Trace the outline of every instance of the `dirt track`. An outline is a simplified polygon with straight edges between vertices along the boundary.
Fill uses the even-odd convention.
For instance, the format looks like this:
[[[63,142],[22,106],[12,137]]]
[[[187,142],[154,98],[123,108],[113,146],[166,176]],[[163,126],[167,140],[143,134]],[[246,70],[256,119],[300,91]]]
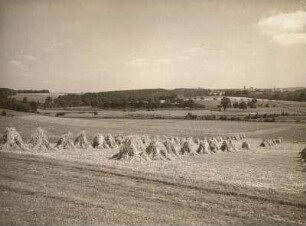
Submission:
[[[1,208],[0,215],[0,225],[16,224],[20,225],[31,224],[136,224],[189,224],[193,223],[212,224],[262,223],[277,224],[300,224],[305,223],[306,215],[306,206],[305,201],[293,196],[289,197],[283,197],[279,194],[240,188],[233,189],[225,184],[199,184],[175,180],[103,166],[45,158],[44,157],[10,153],[0,153],[0,201]]]

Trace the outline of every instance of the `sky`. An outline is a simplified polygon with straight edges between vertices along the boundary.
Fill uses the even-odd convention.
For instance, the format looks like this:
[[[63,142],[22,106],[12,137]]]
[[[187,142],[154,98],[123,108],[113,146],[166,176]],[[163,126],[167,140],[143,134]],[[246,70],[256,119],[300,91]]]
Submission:
[[[89,92],[130,89],[161,88],[239,88],[252,86],[257,88],[306,86],[306,0],[153,0],[0,0],[0,87],[20,89],[48,89],[54,92]]]

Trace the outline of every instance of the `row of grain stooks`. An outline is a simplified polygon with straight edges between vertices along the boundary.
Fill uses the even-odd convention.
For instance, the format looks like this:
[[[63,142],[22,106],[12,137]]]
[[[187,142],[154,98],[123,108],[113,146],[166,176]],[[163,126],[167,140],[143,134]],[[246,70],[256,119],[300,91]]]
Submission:
[[[235,144],[235,141],[242,140],[242,144],[241,148],[247,150],[251,149],[249,143],[245,141],[245,134],[241,134],[229,136],[220,136],[200,138],[173,137],[161,136],[152,137],[145,135],[134,135],[127,136],[119,135],[113,136],[109,134],[105,136],[101,134],[96,134],[91,143],[87,138],[86,134],[83,130],[74,140],[72,133],[69,132],[61,136],[55,145],[52,145],[49,141],[45,131],[41,128],[37,128],[34,134],[33,133],[30,140],[26,145],[23,141],[22,138],[15,128],[11,127],[6,129],[4,136],[0,139],[1,149],[13,149],[39,151],[56,150],[60,149],[71,150],[76,148],[79,149],[109,149],[118,148],[119,152],[112,157],[112,159],[121,160],[169,160],[183,156],[189,155],[210,154],[221,152],[232,152],[238,150]],[[275,140],[264,140],[261,145],[269,146],[282,142],[281,138]]]

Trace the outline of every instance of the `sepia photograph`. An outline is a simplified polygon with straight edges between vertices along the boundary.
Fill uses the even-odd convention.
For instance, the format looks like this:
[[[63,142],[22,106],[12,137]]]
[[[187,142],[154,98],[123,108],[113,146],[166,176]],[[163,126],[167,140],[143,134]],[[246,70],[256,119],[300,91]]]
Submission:
[[[306,225],[306,0],[0,0],[0,225],[243,225]]]

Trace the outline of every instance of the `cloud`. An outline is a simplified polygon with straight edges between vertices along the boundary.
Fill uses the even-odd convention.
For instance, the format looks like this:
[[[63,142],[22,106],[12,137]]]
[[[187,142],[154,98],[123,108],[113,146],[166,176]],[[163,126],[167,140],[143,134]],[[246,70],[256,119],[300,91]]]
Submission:
[[[21,73],[21,76],[29,78],[33,78],[35,76],[33,74],[27,73]]]
[[[11,60],[10,59],[9,64],[13,66],[13,71],[18,74],[24,77],[32,77],[33,75],[32,76],[29,72],[28,74],[28,69],[26,65],[22,62],[18,60]]]
[[[272,38],[273,41],[281,45],[292,45],[298,43],[302,44],[306,44],[306,33],[291,33],[289,34],[284,34],[274,35]]]
[[[34,56],[30,55],[23,55],[23,57],[27,60],[31,61],[35,61],[36,59]]]
[[[281,13],[265,18],[261,19],[257,24],[263,33],[264,34],[271,36],[271,40],[276,43],[280,45],[306,44],[306,11],[296,11],[296,12],[284,14],[285,13]]]
[[[159,66],[166,65],[172,62],[171,61],[171,60],[166,58],[156,59],[138,58],[136,59],[134,59],[128,62],[127,63],[128,66],[137,67],[142,67],[155,66]]]
[[[12,60],[8,62],[10,63],[10,64],[16,67],[20,68],[24,67],[24,64],[20,61],[16,60]]]

